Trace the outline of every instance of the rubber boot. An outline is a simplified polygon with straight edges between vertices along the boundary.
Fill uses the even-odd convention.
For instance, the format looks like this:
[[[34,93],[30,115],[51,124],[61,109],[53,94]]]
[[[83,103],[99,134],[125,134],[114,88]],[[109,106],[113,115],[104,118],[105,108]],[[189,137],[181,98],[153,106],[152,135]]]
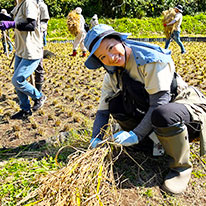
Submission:
[[[181,123],[179,123],[171,127],[165,128],[157,128],[155,131],[160,142],[165,150],[166,154],[170,156],[172,159],[169,166],[170,170],[162,186],[162,189],[167,192],[174,194],[179,194],[185,191],[186,189],[191,176],[192,169],[192,165],[189,160],[190,154],[190,149],[189,142],[188,133],[187,129],[185,125]],[[167,134],[169,135],[164,135]]]
[[[42,85],[44,84],[40,83],[35,83],[35,85],[36,89],[40,92],[42,92]]]
[[[83,50],[81,58],[82,57],[86,57],[86,51],[84,51]]]
[[[73,50],[73,53],[69,56],[76,56],[77,55],[77,51],[75,50]]]

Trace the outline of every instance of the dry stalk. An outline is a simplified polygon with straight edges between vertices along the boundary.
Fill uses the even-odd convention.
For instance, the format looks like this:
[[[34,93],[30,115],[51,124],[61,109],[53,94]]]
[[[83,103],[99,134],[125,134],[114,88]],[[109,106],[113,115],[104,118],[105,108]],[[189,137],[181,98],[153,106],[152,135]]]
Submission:
[[[205,163],[200,156],[201,155],[196,154],[196,152],[192,149],[190,149],[191,153],[194,155],[196,155],[194,156],[198,159],[202,166],[204,170],[205,172],[206,170]]]
[[[39,188],[35,191],[30,193],[25,199],[27,201],[30,199],[35,197],[36,205],[64,206],[69,205],[82,205],[80,206],[87,205],[120,205],[121,191],[117,189],[117,182],[114,177],[113,166],[114,162],[116,161],[123,151],[143,170],[144,170],[123,148],[123,147],[113,142],[108,142],[108,140],[112,141],[111,140],[112,133],[107,130],[106,139],[103,144],[99,147],[94,149],[82,150],[69,146],[62,147],[58,152],[55,159],[57,164],[58,156],[62,150],[66,147],[71,147],[77,151],[68,156],[68,161],[67,166],[60,169],[60,170],[53,172],[49,172],[45,177],[40,177],[39,182]],[[114,147],[120,147],[119,153],[114,157],[113,151]],[[22,199],[21,203],[24,201]]]
[[[80,26],[79,28],[80,22],[80,16],[81,15],[77,14],[74,10],[70,12],[69,13],[67,17],[67,23],[68,29],[72,35],[76,36],[78,35],[80,31]]]
[[[67,166],[53,173],[49,173],[46,177],[42,177],[39,181],[40,181],[39,187],[36,191],[31,193],[31,197],[33,197],[37,194],[37,201],[42,201],[36,205],[100,205],[104,205],[109,200],[113,201],[112,204],[116,205],[115,201],[119,199],[113,196],[117,195],[115,181],[113,173],[113,163],[111,155],[109,159],[108,156],[111,152],[111,147],[105,147],[88,150],[84,152],[78,150],[69,156],[69,161]],[[28,202],[28,197],[26,199]]]
[[[174,18],[176,14],[175,9],[171,8],[168,10],[166,10],[162,12],[163,18],[162,22],[164,23],[162,24],[166,24],[172,21]],[[174,24],[164,27],[164,32],[166,36],[167,40],[168,39],[171,37],[171,33],[172,34],[177,23],[174,23]]]

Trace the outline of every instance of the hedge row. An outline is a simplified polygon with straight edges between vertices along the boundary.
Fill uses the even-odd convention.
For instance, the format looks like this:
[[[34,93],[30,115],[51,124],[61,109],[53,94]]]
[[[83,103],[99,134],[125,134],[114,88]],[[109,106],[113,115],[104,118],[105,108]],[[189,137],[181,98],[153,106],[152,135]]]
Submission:
[[[99,22],[110,25],[117,31],[121,32],[132,33],[131,37],[137,38],[158,37],[164,37],[162,21],[162,17],[153,18],[149,17],[145,17],[141,19],[133,18],[110,19],[103,18],[105,19],[99,19]],[[201,13],[194,16],[184,16],[182,24],[182,31],[181,36],[206,36],[206,13]],[[55,39],[65,40],[66,39],[71,39],[75,38],[68,32],[66,21],[66,18],[56,19],[58,18],[51,18],[49,22],[48,29],[48,38]],[[89,23],[90,17],[85,20]]]

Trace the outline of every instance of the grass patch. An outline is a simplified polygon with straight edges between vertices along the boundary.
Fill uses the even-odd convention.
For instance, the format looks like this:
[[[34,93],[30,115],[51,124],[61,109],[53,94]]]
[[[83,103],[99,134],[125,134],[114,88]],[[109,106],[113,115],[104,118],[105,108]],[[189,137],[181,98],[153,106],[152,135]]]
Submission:
[[[17,204],[18,201],[27,196],[28,192],[30,192],[34,190],[38,187],[38,182],[35,181],[37,180],[39,175],[44,175],[49,171],[58,169],[58,167],[52,157],[49,157],[38,160],[34,158],[26,159],[28,158],[12,158],[6,161],[0,163],[0,193],[1,205],[8,205],[12,206]]]
[[[149,38],[165,37],[163,30],[162,17],[158,17],[154,18],[150,17],[144,17],[140,19],[134,18],[124,18],[126,17],[118,19],[110,19],[100,18],[99,23],[107,24],[112,26],[115,30],[120,32],[131,33],[133,38],[146,38],[151,37]],[[203,12],[194,16],[188,16],[190,15],[183,16],[183,20],[181,28],[183,36],[206,36],[206,16]],[[48,38],[51,40],[71,40],[75,37],[71,35],[67,28],[66,18],[56,19],[58,18],[52,18],[49,20],[48,31]],[[86,19],[86,23],[90,21],[90,19]]]

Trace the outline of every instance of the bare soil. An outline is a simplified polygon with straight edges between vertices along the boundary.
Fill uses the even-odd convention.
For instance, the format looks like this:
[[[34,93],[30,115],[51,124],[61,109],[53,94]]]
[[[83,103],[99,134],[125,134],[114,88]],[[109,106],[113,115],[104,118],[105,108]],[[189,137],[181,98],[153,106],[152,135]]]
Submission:
[[[13,70],[13,65],[9,67],[12,58],[11,54],[8,59],[5,54],[0,53],[0,149],[5,155],[0,154],[0,161],[7,157],[5,151],[9,151],[13,151],[13,157],[19,153],[15,149],[57,136],[61,133],[71,131],[71,129],[88,131],[88,139],[83,140],[87,146],[99,100],[104,73],[103,69],[92,71],[87,69],[84,65],[85,58],[80,57],[81,53],[80,50],[75,58],[68,55],[72,52],[72,47],[70,43],[48,43],[46,49],[52,52],[56,55],[51,58],[44,59],[45,77],[45,82],[43,88],[43,92],[47,97],[44,107],[32,114],[29,118],[22,120],[11,120],[10,116],[19,110],[18,99],[11,81]],[[123,175],[120,179],[125,181],[120,185],[122,195],[121,205],[129,206],[144,205],[198,205],[206,205],[206,184],[205,157],[199,158],[199,142],[191,143],[191,160],[193,164],[193,171],[191,180],[186,192],[179,196],[175,196],[165,194],[161,191],[160,187],[167,172],[166,157],[155,158],[142,152],[129,152],[132,156],[144,169],[144,171],[139,170],[136,164],[126,155],[122,155],[120,159],[116,162],[118,173]],[[172,54],[178,71],[188,83],[197,87],[203,92],[206,93],[206,80],[205,76],[206,62],[205,43],[197,42],[185,43],[187,55],[180,55],[179,49],[174,42],[171,44]],[[10,152],[8,158],[12,156]],[[162,46],[163,43],[157,43]],[[30,104],[33,105],[32,99]]]

